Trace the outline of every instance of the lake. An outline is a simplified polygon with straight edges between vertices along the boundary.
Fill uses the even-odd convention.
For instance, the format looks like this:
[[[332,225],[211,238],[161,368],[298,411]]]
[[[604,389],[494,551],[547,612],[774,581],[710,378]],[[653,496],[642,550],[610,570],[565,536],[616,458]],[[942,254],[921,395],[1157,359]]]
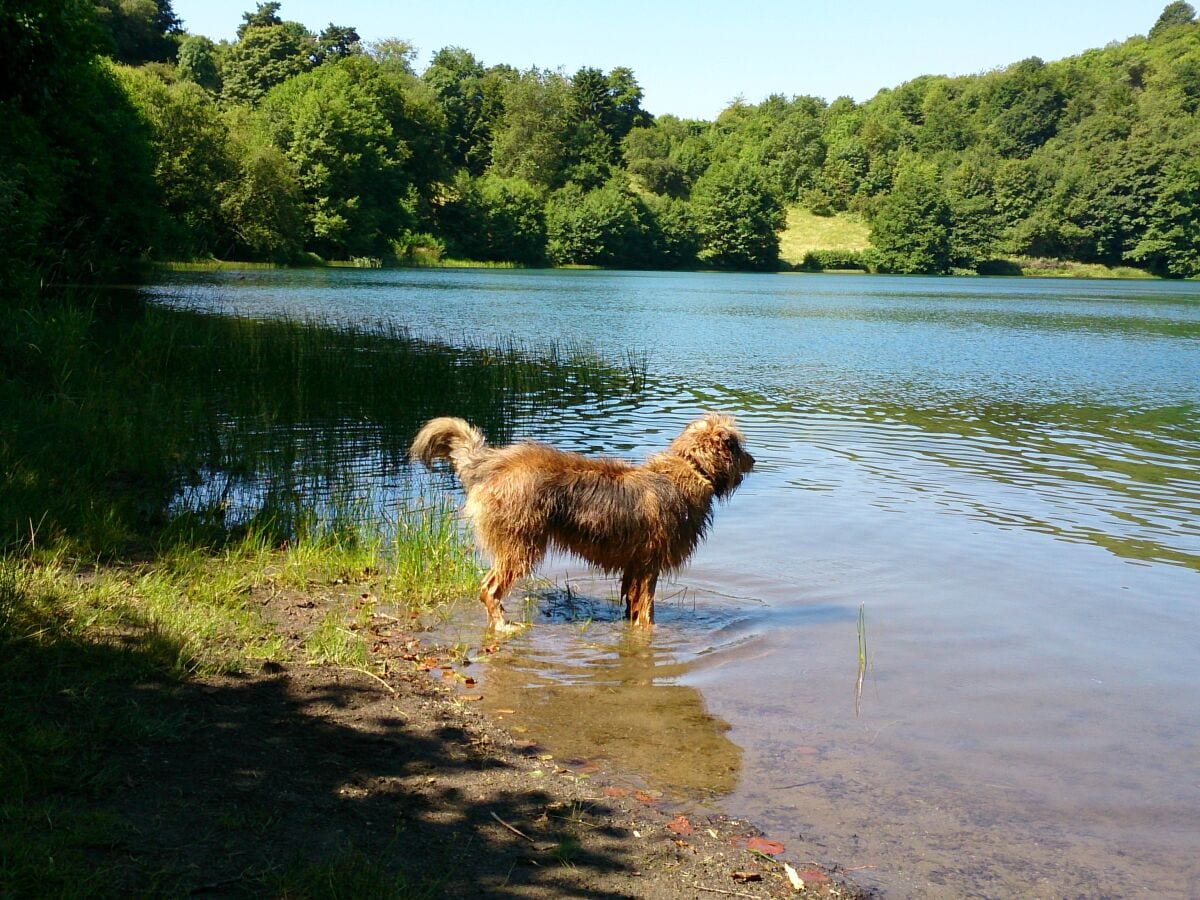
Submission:
[[[735,496],[717,510],[712,532],[691,565],[659,588],[658,626],[648,639],[621,623],[614,584],[563,558],[545,563],[524,612],[536,625],[475,666],[487,708],[560,758],[595,759],[682,805],[747,817],[788,848],[788,858],[842,864],[861,883],[897,897],[1197,895],[1200,886],[1200,283],[563,271],[328,269],[169,276],[149,291],[161,303],[246,315],[403,324],[415,336],[450,344],[580,345],[616,362],[645,360],[645,387],[620,397],[577,390],[578,400],[553,414],[515,412],[510,433],[581,451],[641,457],[661,447],[690,419],[708,408],[734,413],[759,464]],[[478,647],[484,614],[473,598],[439,627],[448,639]],[[867,668],[858,692],[860,638],[865,639]]]

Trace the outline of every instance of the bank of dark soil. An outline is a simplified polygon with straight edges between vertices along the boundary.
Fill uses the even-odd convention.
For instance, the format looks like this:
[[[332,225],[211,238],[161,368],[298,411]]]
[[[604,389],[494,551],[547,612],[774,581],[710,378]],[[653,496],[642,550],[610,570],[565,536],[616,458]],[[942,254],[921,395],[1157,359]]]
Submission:
[[[541,897],[862,896],[831,873],[799,859],[789,860],[806,884],[800,893],[788,882],[778,851],[749,824],[718,816],[683,815],[660,797],[626,788],[592,761],[552,759],[535,745],[520,742],[478,712],[462,681],[439,677],[439,656],[396,626],[379,626],[372,642],[376,654],[397,648],[380,678],[358,671],[297,663],[269,666],[259,674],[203,679],[154,695],[151,701],[182,722],[170,741],[151,743],[121,764],[125,771],[120,812],[139,832],[132,849],[141,871],[156,870],[154,891],[219,896],[498,896]],[[298,643],[323,605],[298,596],[276,595],[265,602],[282,633]]]

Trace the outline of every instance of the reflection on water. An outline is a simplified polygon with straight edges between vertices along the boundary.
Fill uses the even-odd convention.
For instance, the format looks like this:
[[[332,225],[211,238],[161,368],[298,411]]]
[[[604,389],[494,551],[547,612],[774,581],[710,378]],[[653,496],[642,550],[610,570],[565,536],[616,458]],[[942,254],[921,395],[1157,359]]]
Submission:
[[[701,410],[716,407],[736,414],[758,464],[735,497],[717,509],[711,536],[671,586],[649,642],[629,635],[606,600],[616,588],[553,559],[541,571],[558,589],[540,592],[534,627],[481,664],[483,701],[559,757],[610,758],[667,791],[721,793],[725,809],[756,821],[802,857],[840,862],[892,896],[1196,896],[1200,874],[1200,482],[1200,285],[1171,283],[580,272],[342,271],[183,279],[155,290],[164,302],[270,315],[314,315],[356,322],[385,318],[439,343],[487,344],[498,334],[535,346],[547,337],[648,359],[649,372],[640,394],[575,385],[558,402],[525,408],[513,398],[508,433],[583,451],[642,457],[661,447]],[[867,615],[869,657],[859,716],[854,710],[860,605]],[[477,643],[483,615],[470,602],[461,629]],[[370,447],[357,449],[370,473]]]
[[[602,595],[603,583],[578,575],[557,586],[536,590],[526,603],[534,627],[500,644],[497,651],[482,657],[480,684],[486,710],[509,723],[522,738],[532,740],[560,760],[607,760],[653,787],[681,797],[731,793],[739,781],[742,750],[727,737],[728,723],[707,713],[701,691],[681,681],[698,663],[698,658],[728,651],[711,643],[713,634],[736,624],[736,612],[709,604],[701,619],[713,629],[698,627],[694,617],[678,614],[687,601],[666,599],[659,605],[659,628],[651,634],[628,628],[622,620],[622,606]],[[439,630],[439,637],[451,643],[466,643],[479,634],[478,609],[464,603]],[[729,647],[737,647],[741,639],[731,634]]]
[[[601,452],[651,450],[699,410],[713,406],[754,414],[759,442],[790,441],[797,435],[883,477],[936,493],[957,513],[1091,543],[1132,559],[1166,561],[1200,569],[1200,295],[1194,284],[975,279],[955,282],[923,278],[723,276],[652,273],[333,270],[321,272],[255,272],[182,277],[153,291],[162,302],[258,316],[307,316],[355,324],[381,320],[401,325],[417,338],[488,346],[512,338],[536,348],[551,340],[606,350],[614,360],[645,356],[651,368],[646,389],[635,395],[587,388],[588,369],[565,373],[559,397],[523,406],[510,391],[503,398],[514,432]]]

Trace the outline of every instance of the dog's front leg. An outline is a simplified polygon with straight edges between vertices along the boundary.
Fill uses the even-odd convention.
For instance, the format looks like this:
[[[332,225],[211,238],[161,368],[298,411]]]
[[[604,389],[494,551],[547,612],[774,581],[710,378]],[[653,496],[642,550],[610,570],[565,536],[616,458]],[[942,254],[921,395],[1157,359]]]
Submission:
[[[507,622],[504,617],[502,599],[515,580],[515,576],[508,570],[498,567],[493,567],[484,578],[481,586],[480,599],[484,604],[487,611],[489,629],[499,634],[509,634],[522,630],[522,625]]]
[[[647,574],[625,571],[622,580],[622,596],[625,601],[626,617],[634,624],[643,628],[650,628],[653,624],[653,604],[658,574]]]

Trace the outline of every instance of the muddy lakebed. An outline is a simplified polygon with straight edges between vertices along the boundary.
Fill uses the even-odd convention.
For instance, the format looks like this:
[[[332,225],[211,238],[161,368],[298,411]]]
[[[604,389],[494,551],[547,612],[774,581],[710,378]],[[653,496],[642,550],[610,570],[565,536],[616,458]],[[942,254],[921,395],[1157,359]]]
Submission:
[[[710,535],[689,567],[659,585],[658,625],[650,636],[632,632],[620,619],[616,584],[565,558],[550,558],[507,606],[534,626],[484,654],[481,608],[469,597],[432,623],[436,639],[468,656],[480,708],[507,729],[561,757],[599,758],[678,804],[744,818],[807,858],[837,863],[886,896],[1189,896],[1200,881],[1200,377],[1200,285],[1193,283],[482,270],[337,270],[173,274],[148,290],[159,304],[228,314],[400,325],[416,337],[444,345],[582,348],[637,371],[628,391],[595,390],[575,371],[552,405],[509,396],[496,440],[531,438],[584,452],[642,459],[707,408],[735,414],[758,464],[731,501],[718,507]],[[382,511],[407,490],[457,491],[450,477],[424,478],[350,429],[345,456]]]

